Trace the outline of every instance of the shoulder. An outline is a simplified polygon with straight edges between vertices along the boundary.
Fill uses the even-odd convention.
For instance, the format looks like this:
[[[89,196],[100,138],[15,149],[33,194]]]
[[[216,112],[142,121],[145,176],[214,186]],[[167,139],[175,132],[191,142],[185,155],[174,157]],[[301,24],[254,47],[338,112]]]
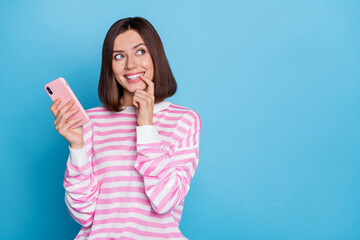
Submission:
[[[89,118],[89,123],[88,121],[85,125],[84,123],[84,129],[88,128],[92,128],[93,123],[97,121],[97,119],[102,119],[105,115],[105,119],[107,114],[108,115],[112,113],[103,106],[98,106],[96,107],[90,108],[86,110],[85,111]]]
[[[177,104],[173,103],[170,103],[168,107],[166,108],[166,112],[167,112],[171,114],[179,115],[180,119],[186,123],[188,125],[197,125],[200,129],[201,125],[201,119],[200,115],[197,110],[196,110],[192,108]]]
[[[118,117],[123,116],[124,113],[120,113],[114,112],[108,109],[104,106],[98,106],[96,107],[90,108],[86,110],[87,115],[89,116],[90,120],[95,121],[101,121],[105,119],[109,120],[111,119],[115,119]]]
[[[90,108],[86,110],[86,112],[91,119],[91,116],[103,114],[110,113],[110,111],[103,106],[98,106],[96,107]]]

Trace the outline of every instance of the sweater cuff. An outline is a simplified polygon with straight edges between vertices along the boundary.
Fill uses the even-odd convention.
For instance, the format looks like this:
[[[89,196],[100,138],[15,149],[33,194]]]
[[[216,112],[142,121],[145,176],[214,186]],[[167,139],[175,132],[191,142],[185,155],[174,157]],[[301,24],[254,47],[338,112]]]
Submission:
[[[141,125],[143,126],[138,126],[136,127],[137,137],[137,143],[139,144],[143,144],[152,143],[161,142],[161,140],[157,131],[156,127],[153,125]]]
[[[69,161],[72,165],[80,167],[88,163],[89,161],[89,159],[86,152],[85,145],[80,149],[74,149],[69,146],[68,145],[70,153],[69,157]]]

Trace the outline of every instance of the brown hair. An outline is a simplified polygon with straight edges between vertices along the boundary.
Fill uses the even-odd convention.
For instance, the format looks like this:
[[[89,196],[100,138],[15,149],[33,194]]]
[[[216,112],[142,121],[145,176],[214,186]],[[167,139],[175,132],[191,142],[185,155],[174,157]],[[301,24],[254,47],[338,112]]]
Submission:
[[[98,88],[98,92],[99,98],[106,108],[112,111],[120,111],[124,110],[121,105],[120,100],[123,95],[124,88],[116,81],[113,75],[112,62],[112,55],[115,38],[120,34],[125,32],[131,29],[136,31],[141,37],[143,39],[146,46],[152,59],[154,67],[154,75],[153,79],[154,85],[154,91],[155,103],[158,103],[165,99],[174,95],[177,89],[177,84],[170,68],[170,66],[166,57],[162,42],[157,32],[150,22],[143,18],[139,17],[132,17],[119,20],[112,25],[107,33],[103,44],[102,55],[102,60],[100,78]]]

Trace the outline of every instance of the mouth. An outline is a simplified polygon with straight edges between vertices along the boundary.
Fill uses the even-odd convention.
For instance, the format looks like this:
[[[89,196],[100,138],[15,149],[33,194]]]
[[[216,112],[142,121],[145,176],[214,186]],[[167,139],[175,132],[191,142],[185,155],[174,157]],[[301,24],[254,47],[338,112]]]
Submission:
[[[142,76],[146,73],[144,72],[139,72],[137,73],[133,73],[125,74],[124,77],[128,82],[132,83],[139,82],[141,80],[140,77],[141,76]]]

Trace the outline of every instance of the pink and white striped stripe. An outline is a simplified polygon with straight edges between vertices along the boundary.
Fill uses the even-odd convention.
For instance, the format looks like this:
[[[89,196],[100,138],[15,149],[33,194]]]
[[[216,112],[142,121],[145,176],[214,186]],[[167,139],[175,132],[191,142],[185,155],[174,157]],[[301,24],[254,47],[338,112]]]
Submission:
[[[75,239],[186,239],[179,229],[185,198],[189,190],[191,181],[195,174],[199,159],[199,142],[201,126],[201,120],[199,114],[194,110],[166,101],[154,105],[153,125],[137,126],[136,107],[128,107],[121,112],[111,112],[100,106],[87,110],[90,120],[84,127],[84,140],[85,146],[81,149],[73,149],[69,148],[70,152],[64,177],[65,201],[71,215],[82,227]]]

